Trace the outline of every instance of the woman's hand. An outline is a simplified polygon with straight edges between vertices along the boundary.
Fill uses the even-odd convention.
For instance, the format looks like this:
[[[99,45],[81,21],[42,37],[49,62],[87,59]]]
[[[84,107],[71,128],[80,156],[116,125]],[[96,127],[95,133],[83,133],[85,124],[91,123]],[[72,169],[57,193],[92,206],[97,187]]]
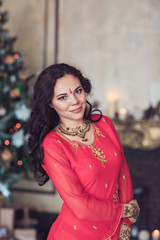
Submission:
[[[120,228],[118,240],[130,240],[131,234],[131,226],[130,226],[126,224],[121,224],[121,227]]]
[[[140,213],[140,209],[138,204],[136,200],[132,200],[128,203],[130,203],[132,207],[131,206],[131,211],[133,215],[130,217],[129,216],[129,220],[133,223],[135,223],[137,220]]]
[[[136,222],[140,212],[140,209],[138,204],[136,200],[131,200],[128,204],[124,204],[124,210],[123,208],[122,218],[129,218],[129,220],[133,223],[135,223]]]

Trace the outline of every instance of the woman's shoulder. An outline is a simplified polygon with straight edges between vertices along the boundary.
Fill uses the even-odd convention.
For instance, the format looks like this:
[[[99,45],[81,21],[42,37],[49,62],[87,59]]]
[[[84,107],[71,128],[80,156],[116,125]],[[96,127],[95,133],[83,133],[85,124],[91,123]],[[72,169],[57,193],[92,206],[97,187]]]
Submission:
[[[113,124],[110,118],[104,115],[96,114],[92,114],[91,120],[92,119],[94,121],[95,121],[99,119],[100,120],[96,123],[103,124],[104,123],[108,123],[112,128]]]
[[[54,130],[52,130],[47,134],[43,140],[42,145],[44,147],[49,147],[54,145],[55,148],[56,144],[58,147],[59,143],[58,145],[59,139],[59,138],[57,134],[56,135],[56,130],[52,129]]]
[[[103,129],[109,133],[110,132],[111,134],[111,132],[115,134],[117,134],[116,131],[115,127],[111,119],[105,115],[102,115],[101,118],[100,117],[100,114],[94,114],[92,119],[94,120],[92,121],[99,119],[99,117],[101,119],[97,122],[95,122],[95,124],[98,128]]]
[[[96,125],[100,130],[102,130],[112,137],[114,140],[115,138],[119,141],[117,142],[120,143],[120,140],[116,129],[111,119],[108,117],[104,115],[103,114],[100,120],[101,121],[96,122],[95,126]],[[94,117],[96,120],[98,116],[94,116]]]

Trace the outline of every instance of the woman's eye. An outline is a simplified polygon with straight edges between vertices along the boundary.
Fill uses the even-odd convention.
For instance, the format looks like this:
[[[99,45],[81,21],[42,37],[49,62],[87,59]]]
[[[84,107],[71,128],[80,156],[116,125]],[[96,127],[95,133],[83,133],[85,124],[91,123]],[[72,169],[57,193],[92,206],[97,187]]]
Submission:
[[[57,99],[59,100],[64,100],[68,97],[66,96],[62,96]]]
[[[78,89],[77,88],[76,93],[81,93],[82,92],[82,88]]]

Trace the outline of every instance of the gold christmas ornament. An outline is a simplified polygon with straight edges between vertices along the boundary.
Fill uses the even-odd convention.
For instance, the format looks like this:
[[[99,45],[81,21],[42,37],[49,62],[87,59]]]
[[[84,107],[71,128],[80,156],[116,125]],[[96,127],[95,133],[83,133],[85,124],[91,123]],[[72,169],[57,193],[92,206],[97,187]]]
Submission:
[[[2,151],[1,153],[1,157],[3,161],[11,161],[12,159],[12,154],[9,149],[4,149],[3,153]]]
[[[20,92],[16,87],[14,90],[13,88],[10,92],[10,97],[13,98],[19,97],[21,93]]]
[[[4,116],[5,115],[7,111],[6,108],[5,108],[2,106],[0,106],[0,116]]]
[[[12,56],[14,55],[9,54],[4,58],[3,63],[6,64],[13,64],[15,61],[14,57]]]

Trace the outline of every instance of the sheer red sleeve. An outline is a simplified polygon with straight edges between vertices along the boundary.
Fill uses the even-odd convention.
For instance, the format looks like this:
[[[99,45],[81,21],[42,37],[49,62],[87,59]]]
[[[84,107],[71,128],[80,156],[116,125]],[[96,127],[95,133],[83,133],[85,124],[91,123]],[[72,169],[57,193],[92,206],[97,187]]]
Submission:
[[[123,151],[122,152],[122,158],[123,160],[120,173],[119,180],[119,198],[121,203],[127,203],[133,199],[133,191],[131,179],[128,167]],[[132,222],[127,218],[122,218],[121,222],[125,224],[132,225]]]
[[[121,149],[122,159],[122,163],[119,178],[119,184],[118,182],[119,190],[119,202],[123,203],[127,203],[133,199],[133,190],[131,178],[127,163],[125,158],[123,148],[120,139],[116,130],[113,124],[110,119],[107,118],[107,120],[112,128],[120,145]],[[121,223],[127,224],[130,225],[133,223],[127,218],[122,218]]]
[[[51,179],[53,183],[61,197],[68,207],[77,218],[82,219],[96,221],[112,221],[116,224],[120,222],[121,217],[123,209],[123,204],[119,203],[115,203],[110,200],[105,201],[98,199],[91,195],[86,192],[77,175],[73,169],[71,168],[70,163],[67,157],[63,151],[61,144],[58,145],[58,140],[54,140],[48,138],[48,140],[44,142],[43,146],[44,152],[44,162],[43,167]]]

